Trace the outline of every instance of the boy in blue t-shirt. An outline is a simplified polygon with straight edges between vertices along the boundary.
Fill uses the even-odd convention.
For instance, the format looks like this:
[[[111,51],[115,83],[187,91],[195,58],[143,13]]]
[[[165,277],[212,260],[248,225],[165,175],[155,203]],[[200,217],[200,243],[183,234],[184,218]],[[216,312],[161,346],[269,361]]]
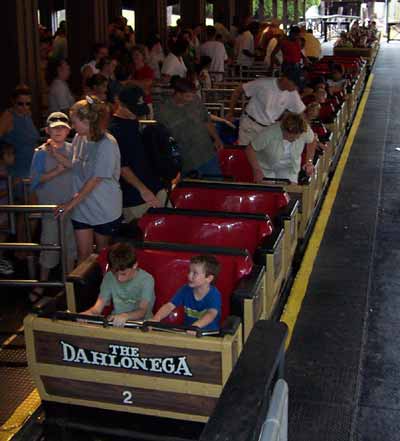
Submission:
[[[221,314],[221,296],[214,284],[220,268],[220,264],[214,256],[208,255],[202,255],[191,258],[190,267],[188,275],[188,284],[183,286],[174,296],[171,301],[163,305],[151,320],[156,321],[160,321],[166,317],[177,307],[183,305],[185,313],[184,322],[184,326],[196,326],[205,330],[218,330]]]
[[[66,141],[71,129],[70,121],[67,115],[61,112],[53,112],[47,117],[46,133],[49,137],[46,143],[37,148],[33,156],[31,167],[31,180],[30,191],[36,193],[38,204],[49,205],[59,205],[68,201],[73,197],[72,178],[72,159],[73,153],[71,143]],[[58,222],[52,213],[44,213],[41,222],[41,237],[40,241],[42,245],[58,244],[59,240]],[[67,257],[67,272],[71,272],[75,265],[76,255],[76,247],[74,234],[70,218],[68,215],[64,220],[65,245]],[[51,250],[43,250],[40,254],[40,281],[49,281],[50,271],[56,268],[60,260],[60,252]],[[29,295],[29,299],[33,303],[37,302],[43,294],[43,288],[36,286]]]

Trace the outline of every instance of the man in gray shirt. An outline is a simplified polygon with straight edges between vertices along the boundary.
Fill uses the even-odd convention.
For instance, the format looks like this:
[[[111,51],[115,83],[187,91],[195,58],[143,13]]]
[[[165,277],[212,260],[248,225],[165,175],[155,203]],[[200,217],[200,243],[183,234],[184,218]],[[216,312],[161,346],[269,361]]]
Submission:
[[[216,150],[223,148],[223,144],[217,133],[214,125],[210,120],[208,112],[196,95],[195,86],[189,80],[174,77],[171,81],[171,85],[174,89],[174,95],[167,99],[155,108],[155,119],[166,127],[171,133],[177,142],[180,148],[183,161],[183,166],[182,173],[185,175],[195,170],[200,176],[205,175],[221,175]]]

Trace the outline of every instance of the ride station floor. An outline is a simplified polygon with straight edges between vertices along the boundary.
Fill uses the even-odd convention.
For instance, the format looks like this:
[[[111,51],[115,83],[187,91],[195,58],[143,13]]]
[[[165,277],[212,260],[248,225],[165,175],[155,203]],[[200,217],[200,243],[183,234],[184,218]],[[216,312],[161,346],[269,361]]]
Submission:
[[[400,441],[400,197],[400,108],[400,42],[394,42],[382,43],[366,92],[370,92],[367,100],[361,103],[354,125],[360,124],[357,132],[353,129],[344,148],[342,158],[330,187],[291,293],[287,307],[282,319],[287,322],[292,333],[287,354],[287,381],[289,385],[289,441]],[[335,189],[335,181],[342,172],[341,180]]]
[[[400,441],[400,270],[400,227],[396,224],[400,218],[400,200],[397,189],[400,185],[400,115],[397,104],[400,99],[400,84],[398,73],[400,69],[400,42],[393,41],[389,44],[383,43],[374,67],[372,85],[360,124],[354,138],[351,133],[312,236],[301,267],[294,284],[288,306],[283,318],[289,324],[291,337],[287,355],[287,380],[290,389],[289,441]],[[13,333],[21,327],[23,317],[28,312],[26,293],[3,288],[0,310],[0,406],[0,441],[10,439],[37,408],[39,402],[27,370],[22,337]],[[18,440],[33,439],[30,434],[24,436],[21,432],[17,436]],[[347,165],[344,160],[349,151]]]

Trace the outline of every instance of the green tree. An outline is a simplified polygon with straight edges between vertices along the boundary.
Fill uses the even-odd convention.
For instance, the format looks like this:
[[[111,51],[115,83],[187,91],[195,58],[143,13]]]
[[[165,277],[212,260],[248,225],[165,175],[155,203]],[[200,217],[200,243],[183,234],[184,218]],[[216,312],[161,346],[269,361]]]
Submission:
[[[266,18],[272,18],[272,0],[253,0],[253,8],[254,14],[257,18],[261,19]],[[294,6],[292,1],[288,0],[288,15],[289,19],[293,19],[294,15]],[[319,5],[321,0],[306,0],[306,11],[310,7],[314,5]],[[278,0],[278,18],[282,18],[282,0]],[[302,0],[299,0],[299,11],[300,17],[302,14]]]

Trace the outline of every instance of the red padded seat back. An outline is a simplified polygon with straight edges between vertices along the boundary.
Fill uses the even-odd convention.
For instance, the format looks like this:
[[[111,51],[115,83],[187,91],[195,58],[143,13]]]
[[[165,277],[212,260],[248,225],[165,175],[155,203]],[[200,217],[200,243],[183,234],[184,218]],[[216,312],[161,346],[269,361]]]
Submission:
[[[334,97],[327,99],[326,103],[327,103],[331,104],[335,112],[337,112],[341,107],[341,103],[337,97],[336,96],[332,96]]]
[[[280,210],[288,205],[289,201],[289,197],[287,193],[280,190],[275,192],[259,190],[234,188],[210,188],[199,186],[190,187],[190,185],[178,186],[171,192],[170,198],[173,205],[177,208],[197,210],[218,211],[258,214],[268,215],[273,221]]]
[[[311,95],[308,95],[302,98],[303,103],[307,106],[311,103],[315,101],[315,96],[313,94],[309,94]]]
[[[329,132],[323,123],[318,121],[313,121],[311,125],[311,127],[314,132],[319,138],[323,138],[327,136],[329,133]]]
[[[256,249],[266,237],[272,234],[273,228],[269,219],[253,219],[211,216],[207,215],[202,216],[185,214],[173,214],[147,213],[139,220],[139,226],[143,233],[143,237],[145,241],[187,244],[206,245],[216,247],[225,247],[246,249],[253,255]]]
[[[322,104],[321,103],[321,108],[319,113],[319,117],[322,121],[323,122],[331,122],[335,117],[335,110],[332,104],[332,103],[327,102]]]
[[[152,275],[155,281],[155,295],[156,297],[153,312],[156,312],[163,304],[167,303],[180,288],[187,283],[187,277],[190,259],[194,256],[200,254],[200,252],[169,249],[153,249],[144,247],[142,248],[136,248],[137,259],[140,267]],[[221,293],[222,300],[221,323],[230,313],[230,299],[233,292],[238,285],[241,279],[252,272],[253,263],[251,255],[238,251],[237,255],[213,253],[221,265],[221,270],[216,282],[216,286]],[[171,316],[168,321],[174,324],[183,324],[183,309],[180,309]],[[107,265],[107,249],[99,255],[98,261],[101,267],[105,269]]]
[[[231,177],[237,182],[254,182],[253,171],[250,164],[247,159],[244,149],[234,148],[228,148],[224,148],[219,150],[218,155],[219,164],[223,175],[227,177]]]
[[[334,95],[336,99],[337,99],[340,104],[342,104],[345,100],[345,95],[343,91],[339,91],[334,94]]]

